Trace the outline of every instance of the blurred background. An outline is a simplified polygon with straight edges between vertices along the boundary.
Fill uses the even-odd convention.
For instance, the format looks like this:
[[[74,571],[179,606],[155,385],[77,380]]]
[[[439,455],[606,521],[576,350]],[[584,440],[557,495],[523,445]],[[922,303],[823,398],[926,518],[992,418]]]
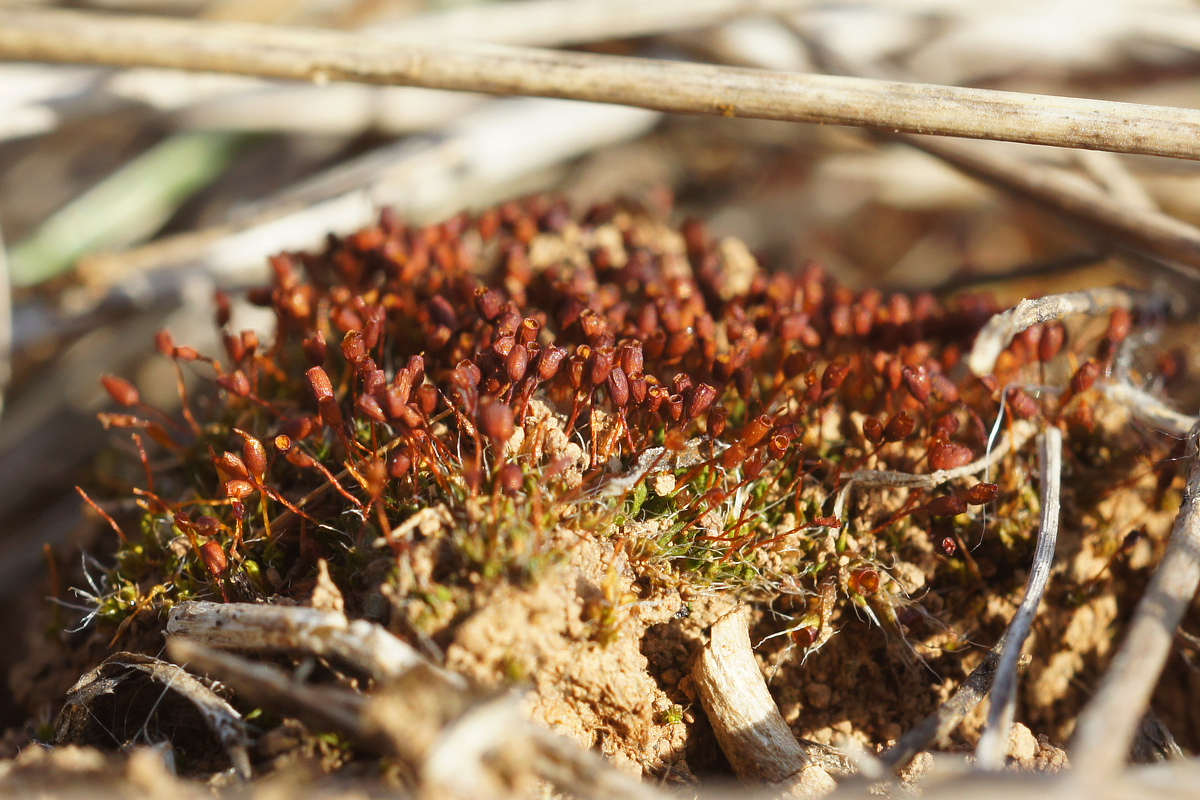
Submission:
[[[1008,300],[1067,288],[1176,280],[1167,264],[1123,253],[1101,232],[973,179],[908,145],[859,130],[750,120],[676,116],[614,106],[337,83],[319,86],[208,74],[0,62],[0,226],[7,255],[0,287],[0,375],[4,388],[0,435],[0,588],[9,630],[64,587],[90,529],[74,484],[104,485],[98,452],[110,439],[93,416],[107,402],[97,379],[106,372],[133,378],[148,403],[171,407],[177,395],[171,365],[152,357],[154,331],[169,326],[177,341],[219,354],[211,316],[214,290],[237,291],[263,281],[270,253],[320,247],[328,233],[347,233],[372,221],[384,205],[415,222],[430,222],[533,192],[565,196],[580,214],[592,203],[626,196],[680,220],[691,215],[775,269],[793,269],[813,259],[850,286],[943,292],[985,288]],[[1178,0],[899,0],[847,3],[788,0],[514,0],[478,2],[399,0],[77,0],[62,5],[96,14],[149,15],[355,30],[381,37],[480,41],[798,71],[851,70],[915,81],[1192,107],[1200,105],[1200,5]],[[1122,157],[989,142],[979,146],[1037,170],[1086,182],[1122,204],[1200,223],[1200,165],[1158,158]],[[268,330],[268,318],[239,302],[233,326]]]

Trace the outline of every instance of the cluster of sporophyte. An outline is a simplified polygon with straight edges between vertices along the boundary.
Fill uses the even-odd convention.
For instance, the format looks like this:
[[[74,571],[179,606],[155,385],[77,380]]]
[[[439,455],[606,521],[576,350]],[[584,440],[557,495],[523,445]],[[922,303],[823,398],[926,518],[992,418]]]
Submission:
[[[785,587],[807,595],[807,617],[819,618],[838,595],[861,601],[881,593],[881,562],[829,513],[845,474],[864,467],[919,472],[963,466],[983,454],[997,407],[997,382],[971,378],[961,361],[976,331],[995,310],[988,298],[890,295],[839,287],[817,266],[766,272],[736,240],[716,241],[695,221],[676,231],[642,210],[617,204],[597,207],[577,222],[564,204],[537,197],[426,227],[410,227],[386,211],[377,224],[344,238],[331,237],[322,253],[285,253],[271,258],[272,282],[249,293],[250,302],[272,309],[278,322],[273,342],[230,329],[229,299],[217,298],[225,356],[217,361],[160,333],[157,348],[177,366],[212,381],[216,391],[183,395],[182,422],[145,407],[132,384],[110,375],[104,384],[124,412],[101,415],[107,425],[132,429],[145,467],[144,484],[134,490],[143,513],[138,533],[124,533],[101,616],[114,620],[196,596],[242,600],[274,595],[302,597],[313,588],[318,559],[327,559],[342,589],[387,584],[432,606],[451,589],[491,580],[527,581],[582,533],[626,537],[625,550],[657,576],[699,582]],[[987,484],[932,497],[916,492],[856,527],[878,533],[915,513],[950,556],[968,506],[993,502],[998,490]],[[1053,327],[1018,339],[997,370],[1012,374],[1063,349],[1063,330]],[[364,594],[346,599],[355,613],[382,614]],[[1019,416],[1039,413],[1037,403],[1017,393],[1012,405]],[[149,456],[145,436],[167,454]]]

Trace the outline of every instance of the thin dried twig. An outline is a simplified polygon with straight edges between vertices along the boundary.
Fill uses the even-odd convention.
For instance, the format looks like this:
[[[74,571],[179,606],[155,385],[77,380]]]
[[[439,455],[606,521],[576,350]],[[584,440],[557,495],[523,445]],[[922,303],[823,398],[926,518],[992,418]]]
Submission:
[[[1035,325],[1076,315],[1106,313],[1116,308],[1134,309],[1145,304],[1148,299],[1145,294],[1115,287],[1093,289],[1048,296],[1033,300],[1025,299],[1012,308],[993,316],[978,334],[967,360],[968,366],[975,375],[983,376],[991,373],[1000,354],[1017,334]]]
[[[932,742],[946,737],[978,705],[991,689],[1005,640],[1003,635],[981,662],[967,677],[953,695],[934,712],[920,721],[878,757],[879,763],[888,770],[901,768]]]
[[[929,473],[913,473],[885,470],[856,470],[845,475],[843,484],[834,502],[833,515],[841,520],[851,489],[862,487],[885,486],[899,488],[933,488],[950,481],[982,472],[997,463],[1011,451],[1019,450],[1036,430],[1030,422],[1019,420],[996,443],[983,457],[961,467],[939,470]]]
[[[786,785],[788,792],[803,796],[820,796],[836,787],[831,777],[820,767],[812,763],[788,728],[768,690],[752,651],[749,636],[749,610],[741,605],[713,624],[709,643],[700,651],[690,675],[721,748],[739,778],[750,783]]]
[[[162,693],[175,692],[192,706],[224,750],[238,775],[249,779],[251,772],[248,750],[248,733],[241,714],[210,688],[176,665],[156,658],[134,653],[118,652],[81,677],[71,689],[64,707],[55,722],[55,742],[61,744],[90,744],[90,731],[97,726],[104,727],[104,722],[96,716],[95,705],[102,697],[113,694],[119,686],[138,676],[152,682]],[[143,731],[161,702],[154,702],[142,723]],[[128,723],[129,708],[124,708],[122,714]],[[108,737],[114,736],[114,730],[103,728]]]
[[[119,17],[53,10],[8,10],[0,27],[0,57],[7,59],[189,69],[321,82],[339,80],[504,94],[518,94],[622,104],[667,111],[860,126],[889,131],[959,136],[1200,159],[1200,111],[1040,95],[594,55],[467,43],[395,43],[368,36],[307,29],[287,29],[241,24]]]
[[[380,626],[364,620],[349,621],[344,614],[304,607],[189,601],[172,608],[167,623],[167,635],[187,638],[213,647],[262,652],[299,651],[341,660],[379,680],[392,679],[425,662],[415,650]]]
[[[979,765],[986,769],[998,769],[1004,766],[1014,716],[1018,661],[1047,584],[1055,550],[1060,518],[1060,493],[1063,439],[1061,430],[1051,425],[1039,437],[1039,470],[1041,478],[1041,518],[1033,561],[1024,596],[1005,634],[1005,643],[995,674],[986,728],[977,745],[976,754]]]
[[[1081,714],[1070,750],[1076,773],[1084,780],[1102,782],[1123,768],[1140,721],[1168,656],[1175,632],[1200,583],[1200,459],[1197,448],[1200,426],[1189,432],[1189,473],[1183,500],[1165,553],[1135,612],[1122,645],[1100,684],[1094,697]]]

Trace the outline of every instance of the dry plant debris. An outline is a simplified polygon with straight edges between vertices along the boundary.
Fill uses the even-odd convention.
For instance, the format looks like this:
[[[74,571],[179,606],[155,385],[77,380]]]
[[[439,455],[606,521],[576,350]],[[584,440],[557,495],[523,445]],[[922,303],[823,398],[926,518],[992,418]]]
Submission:
[[[517,706],[487,699],[498,687],[528,686],[524,707],[535,720],[603,753],[625,773],[684,782],[716,763],[710,732],[740,776],[813,794],[832,780],[805,755],[847,733],[863,744],[886,745],[933,709],[984,654],[970,646],[1007,627],[1037,521],[1055,505],[1029,491],[1035,468],[1023,445],[1038,427],[1065,432],[1074,474],[1089,481],[1071,497],[1071,517],[1098,528],[1111,516],[1158,531],[1170,517],[1156,510],[1175,480],[1176,463],[1120,453],[1168,454],[1172,445],[1130,430],[1127,408],[1106,400],[1106,377],[1149,396],[1124,345],[1137,324],[1132,301],[1084,308],[1110,315],[1100,327],[1049,319],[1012,325],[985,296],[888,295],[839,287],[813,264],[794,272],[767,272],[734,240],[715,240],[695,221],[675,230],[636,203],[611,203],[576,219],[562,202],[538,196],[418,229],[385,212],[377,224],[313,253],[284,253],[272,259],[273,282],[248,294],[277,318],[273,341],[229,328],[228,297],[216,304],[225,354],[216,360],[160,332],[157,349],[175,366],[210,380],[210,391],[182,393],[182,420],[149,408],[129,381],[110,375],[103,384],[122,411],[101,414],[105,425],[130,430],[141,460],[127,488],[133,501],[107,519],[118,541],[114,567],[95,588],[88,622],[109,641],[156,652],[165,629],[175,657],[229,682],[246,710],[273,726],[260,741],[282,741],[289,716],[307,725],[290,746],[308,750],[321,729],[348,737],[326,756],[324,770],[383,754],[404,762],[393,781],[459,797],[523,791],[539,779],[596,798],[635,791],[563,743],[536,733],[503,757],[494,729],[511,730]],[[957,724],[988,689],[995,660],[989,655],[958,696],[878,762],[862,753],[863,773],[880,777]],[[756,706],[794,758],[794,769],[768,771],[728,702],[754,672]],[[1111,596],[1096,559],[1113,568],[1124,550],[1085,551],[1074,603],[1095,617]],[[409,728],[371,728],[371,710],[398,691],[433,725],[409,748]],[[1061,691],[1047,702],[1025,688],[1017,717],[1059,737],[1074,716]],[[843,725],[866,668],[893,710]],[[1106,508],[1106,486],[1135,486],[1142,508]],[[969,369],[972,343],[998,351],[982,376]],[[292,663],[294,672],[207,649],[228,648]],[[750,603],[761,668],[750,645],[748,613],[727,613],[741,600]],[[259,745],[254,770],[270,772],[281,756]],[[454,754],[492,771],[453,776]],[[1032,590],[1013,627],[1027,628],[1039,592]],[[723,670],[715,655],[733,648],[740,671]],[[429,697],[402,694],[416,670]],[[939,672],[953,678],[940,690],[929,682]],[[1034,651],[1054,652],[1038,633]]]

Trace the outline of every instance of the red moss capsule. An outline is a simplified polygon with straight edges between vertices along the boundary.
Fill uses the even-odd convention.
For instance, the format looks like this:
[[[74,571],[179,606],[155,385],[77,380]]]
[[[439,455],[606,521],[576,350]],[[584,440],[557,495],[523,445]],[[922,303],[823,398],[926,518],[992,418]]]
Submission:
[[[906,411],[901,410],[890,418],[883,429],[883,441],[891,443],[900,441],[910,436],[915,428],[915,419]]]
[[[1122,308],[1118,308],[1111,311],[1107,335],[1109,340],[1115,344],[1121,343],[1128,337],[1133,325],[1133,316],[1129,309]]]
[[[106,375],[101,378],[102,384],[109,395],[121,406],[132,407],[140,404],[140,394],[134,385],[125,379],[112,375]]]
[[[155,341],[156,347],[161,354],[168,358],[174,358],[176,347],[171,333],[166,329],[162,329],[155,334]]]
[[[387,422],[388,418],[379,402],[373,395],[367,394],[362,394],[355,401],[355,407],[371,420],[381,423]]]
[[[426,302],[426,307],[432,320],[451,331],[457,330],[459,326],[458,316],[449,300],[441,295],[435,295]]]
[[[615,357],[615,349],[610,346],[603,346],[591,351],[587,364],[587,379],[592,386],[598,386],[606,381],[614,363]]]
[[[964,498],[969,505],[981,505],[994,501],[998,495],[999,487],[995,484],[981,482],[972,487],[965,492]]]
[[[743,477],[747,480],[753,481],[759,478],[765,468],[767,455],[761,451],[754,454],[742,464]]]
[[[223,485],[223,490],[225,495],[230,498],[239,500],[252,495],[255,491],[255,486],[247,480],[237,479],[227,480]]]
[[[411,377],[411,384],[414,388],[423,385],[425,374],[425,361],[423,355],[417,354],[410,357],[404,369]]]
[[[940,374],[936,374],[931,377],[931,384],[932,392],[935,398],[942,402],[951,404],[958,402],[960,395],[958,389],[951,380]]]
[[[641,345],[637,343],[626,343],[619,348],[618,355],[618,363],[628,376],[636,373],[640,373],[644,371],[644,355]]]
[[[261,441],[239,429],[238,433],[244,438],[243,451],[243,459],[251,475],[261,483],[264,479],[268,464],[266,450]]]
[[[419,411],[427,417],[432,415],[437,408],[439,397],[436,387],[429,384],[424,384],[417,390],[416,405]]]
[[[210,539],[200,545],[200,554],[205,566],[213,576],[220,578],[224,576],[228,566],[226,554],[218,541]]]
[[[579,321],[580,327],[586,340],[593,341],[606,331],[606,327],[604,319],[591,308],[584,308],[579,317]]]
[[[226,352],[234,363],[240,363],[246,356],[246,351],[241,338],[227,333],[222,333],[222,341]]]
[[[694,419],[703,414],[710,408],[717,396],[716,388],[706,383],[701,383],[691,389],[687,397],[685,408],[685,417],[689,420]]]
[[[500,470],[498,478],[501,490],[507,495],[512,496],[517,494],[522,490],[524,483],[524,476],[521,467],[515,463],[509,462]]]
[[[767,434],[770,431],[774,421],[770,415],[763,414],[754,418],[748,422],[743,430],[739,441],[741,445],[747,449],[755,447]]]
[[[748,453],[747,449],[741,442],[736,442],[721,454],[721,464],[727,471],[735,468],[746,460]]]
[[[792,440],[786,436],[778,434],[774,434],[768,439],[767,448],[767,452],[774,461],[783,458],[790,446]]]
[[[247,329],[240,332],[240,342],[243,350],[246,355],[253,356],[257,351],[260,345],[260,340],[256,331]]]
[[[967,508],[966,502],[960,497],[956,495],[944,495],[933,499],[924,505],[924,510],[934,516],[955,516],[964,513]]]
[[[342,352],[348,362],[352,364],[356,364],[366,358],[367,354],[363,335],[361,330],[351,330],[345,334],[341,346]]]
[[[224,476],[229,476],[225,479],[244,479],[249,478],[250,472],[244,461],[237,454],[226,451],[216,460],[216,465],[218,469]]]
[[[388,475],[395,479],[402,479],[410,470],[412,466],[412,461],[410,456],[404,451],[397,451],[390,456],[387,467]]]
[[[1053,359],[1062,350],[1066,340],[1066,331],[1063,323],[1055,322],[1046,325],[1038,346],[1038,358],[1043,362],[1047,362]]]
[[[719,405],[714,407],[709,411],[706,422],[706,431],[709,436],[715,439],[720,437],[725,431],[728,415],[728,409],[723,406]]]
[[[244,373],[239,369],[228,375],[217,378],[216,381],[217,385],[234,395],[238,397],[247,397],[251,392],[250,382]]]
[[[519,327],[517,333],[517,342],[521,345],[527,345],[537,340],[541,326],[537,320],[532,318],[525,318]]]
[[[843,384],[849,374],[850,368],[849,363],[842,359],[834,361],[827,365],[822,375],[821,382],[821,389],[823,393],[835,391]]]
[[[323,401],[334,399],[334,394],[332,384],[327,374],[323,368],[319,366],[313,366],[306,373],[310,388],[314,396],[319,403]]]
[[[500,294],[494,290],[483,287],[478,287],[475,292],[474,302],[477,312],[482,319],[488,322],[494,322],[500,315],[503,309],[504,301]]]
[[[647,395],[644,403],[644,407],[648,413],[656,413],[666,400],[667,401],[669,394],[665,387],[658,385],[650,385],[647,390]]]
[[[953,469],[965,466],[973,461],[974,457],[973,451],[967,446],[951,442],[943,442],[934,445],[929,452],[929,463],[931,468],[935,470],[944,470]]]
[[[851,571],[847,581],[848,588],[852,593],[865,596],[875,594],[879,589],[881,581],[879,573],[876,569],[869,567],[859,567]]]
[[[630,389],[627,377],[623,369],[619,366],[614,366],[609,373],[607,380],[607,387],[609,395],[615,405],[619,408],[624,408],[628,403],[630,396]]]
[[[201,515],[195,519],[192,523],[193,530],[200,536],[209,537],[215,536],[219,533],[221,526],[220,522],[215,517],[208,515]]]
[[[872,444],[877,445],[883,441],[883,432],[884,426],[879,420],[873,417],[868,417],[863,420],[862,427],[863,434],[867,441]]]
[[[510,406],[492,397],[482,397],[479,403],[478,415],[480,431],[492,442],[494,447],[500,448],[510,439],[515,430],[514,415]]]
[[[681,359],[695,346],[695,337],[693,331],[685,329],[671,333],[665,344],[664,355],[668,360],[673,361]]]
[[[322,330],[317,330],[314,334],[304,339],[302,345],[305,354],[310,363],[315,366],[323,366],[326,360],[328,351],[325,336]]]
[[[1037,402],[1033,397],[1023,390],[1018,389],[1009,393],[1007,403],[1013,414],[1019,418],[1024,419],[1031,419],[1037,416],[1039,411],[1039,407]]]
[[[557,374],[564,360],[567,356],[567,352],[564,348],[554,345],[549,345],[541,350],[537,363],[537,374],[539,379],[543,381],[549,381]]]
[[[292,443],[291,438],[284,434],[280,434],[273,438],[273,444],[277,451],[284,453],[291,449]]]
[[[929,374],[925,366],[920,365],[915,367],[906,366],[902,368],[902,378],[913,398],[923,405],[927,404],[931,391],[931,382]]]
[[[679,422],[682,418],[684,406],[684,400],[683,395],[677,393],[675,394],[669,394],[666,400],[666,406],[669,417],[674,422]]]
[[[960,428],[961,423],[958,417],[951,413],[948,413],[938,417],[933,421],[931,434],[934,438],[940,441],[948,441]]]
[[[529,359],[528,351],[524,345],[517,343],[510,351],[505,363],[507,375],[511,383],[517,383],[524,377],[528,369]]]
[[[645,401],[649,385],[645,376],[640,371],[627,374],[627,382],[631,399],[635,404],[640,405]]]
[[[1072,377],[1070,383],[1070,393],[1072,396],[1088,390],[1094,385],[1100,374],[1101,370],[1100,364],[1093,359],[1089,359],[1080,366]]]
[[[185,362],[193,362],[200,358],[198,351],[193,347],[185,345],[175,347],[174,356],[177,360]]]

